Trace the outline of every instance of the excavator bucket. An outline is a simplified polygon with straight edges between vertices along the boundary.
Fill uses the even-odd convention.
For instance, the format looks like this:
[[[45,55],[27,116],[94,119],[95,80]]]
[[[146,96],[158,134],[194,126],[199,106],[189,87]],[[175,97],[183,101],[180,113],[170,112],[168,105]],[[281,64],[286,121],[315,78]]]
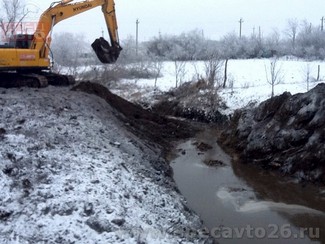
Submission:
[[[116,61],[119,56],[120,52],[122,49],[118,44],[114,45],[111,46],[104,38],[101,37],[97,39],[91,45],[99,60],[103,63],[112,63],[116,62]]]

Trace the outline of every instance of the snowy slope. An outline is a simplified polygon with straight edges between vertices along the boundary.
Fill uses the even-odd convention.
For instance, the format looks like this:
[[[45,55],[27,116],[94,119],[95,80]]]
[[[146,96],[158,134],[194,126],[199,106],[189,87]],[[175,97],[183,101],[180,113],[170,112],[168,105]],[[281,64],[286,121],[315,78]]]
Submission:
[[[67,88],[48,87],[40,90],[28,89],[0,89],[0,167],[0,243],[158,243],[201,242],[173,233],[183,227],[195,230],[200,227],[199,217],[184,209],[184,199],[177,193],[173,182],[166,183],[162,176],[149,165],[149,160],[157,160],[155,153],[144,147],[138,139],[126,131],[114,116],[112,109],[107,103],[95,96],[71,91]]]

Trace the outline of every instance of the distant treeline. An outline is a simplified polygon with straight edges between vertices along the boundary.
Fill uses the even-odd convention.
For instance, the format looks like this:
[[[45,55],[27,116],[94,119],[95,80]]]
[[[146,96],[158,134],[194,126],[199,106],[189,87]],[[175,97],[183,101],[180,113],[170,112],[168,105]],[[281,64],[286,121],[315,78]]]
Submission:
[[[206,60],[213,54],[218,53],[223,58],[235,59],[244,58],[268,58],[276,55],[281,56],[290,55],[307,59],[325,59],[325,31],[315,27],[305,21],[302,24],[295,20],[290,20],[288,23],[288,29],[281,34],[277,30],[265,37],[260,34],[253,34],[249,37],[245,36],[240,37],[235,33],[230,33],[219,40],[209,40],[204,37],[201,30],[194,30],[187,33],[183,33],[179,35],[160,35],[145,43],[143,47],[147,53],[169,60]]]

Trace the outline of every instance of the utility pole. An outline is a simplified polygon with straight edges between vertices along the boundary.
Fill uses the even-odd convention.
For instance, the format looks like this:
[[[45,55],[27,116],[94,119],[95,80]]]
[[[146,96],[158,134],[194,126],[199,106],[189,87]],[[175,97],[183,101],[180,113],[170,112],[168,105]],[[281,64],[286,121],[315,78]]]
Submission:
[[[239,34],[239,38],[243,37],[242,36],[242,23],[244,22],[242,18],[241,17],[239,21],[240,25]]]
[[[321,19],[321,31],[323,31],[324,27],[324,15]]]
[[[139,31],[138,33],[139,28],[138,30],[139,23],[140,23],[138,19],[136,21],[136,56],[138,56],[138,37]]]

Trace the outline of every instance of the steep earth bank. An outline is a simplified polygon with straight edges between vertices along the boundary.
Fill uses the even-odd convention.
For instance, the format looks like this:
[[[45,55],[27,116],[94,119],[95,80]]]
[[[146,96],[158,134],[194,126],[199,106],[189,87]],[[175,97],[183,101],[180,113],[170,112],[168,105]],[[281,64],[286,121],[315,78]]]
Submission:
[[[325,183],[325,84],[319,84],[318,86],[306,93],[293,95],[286,93],[268,100],[260,104],[257,108],[251,109],[248,108],[236,111],[231,120],[230,126],[221,134],[220,142],[225,146],[234,149],[239,153],[239,161],[246,163],[253,163],[261,166],[267,169],[274,169],[279,171],[286,175],[294,176],[302,181],[307,181]]]
[[[132,132],[145,141],[148,146],[157,147],[165,153],[169,151],[172,145],[170,142],[191,137],[196,134],[199,130],[198,128],[186,122],[175,119],[167,118],[159,110],[151,111],[145,110],[139,105],[130,102],[112,93],[105,87],[99,84],[88,82],[82,82],[73,88],[72,90],[81,91],[98,96],[105,100],[115,111],[115,116],[122,121],[128,130]]]

